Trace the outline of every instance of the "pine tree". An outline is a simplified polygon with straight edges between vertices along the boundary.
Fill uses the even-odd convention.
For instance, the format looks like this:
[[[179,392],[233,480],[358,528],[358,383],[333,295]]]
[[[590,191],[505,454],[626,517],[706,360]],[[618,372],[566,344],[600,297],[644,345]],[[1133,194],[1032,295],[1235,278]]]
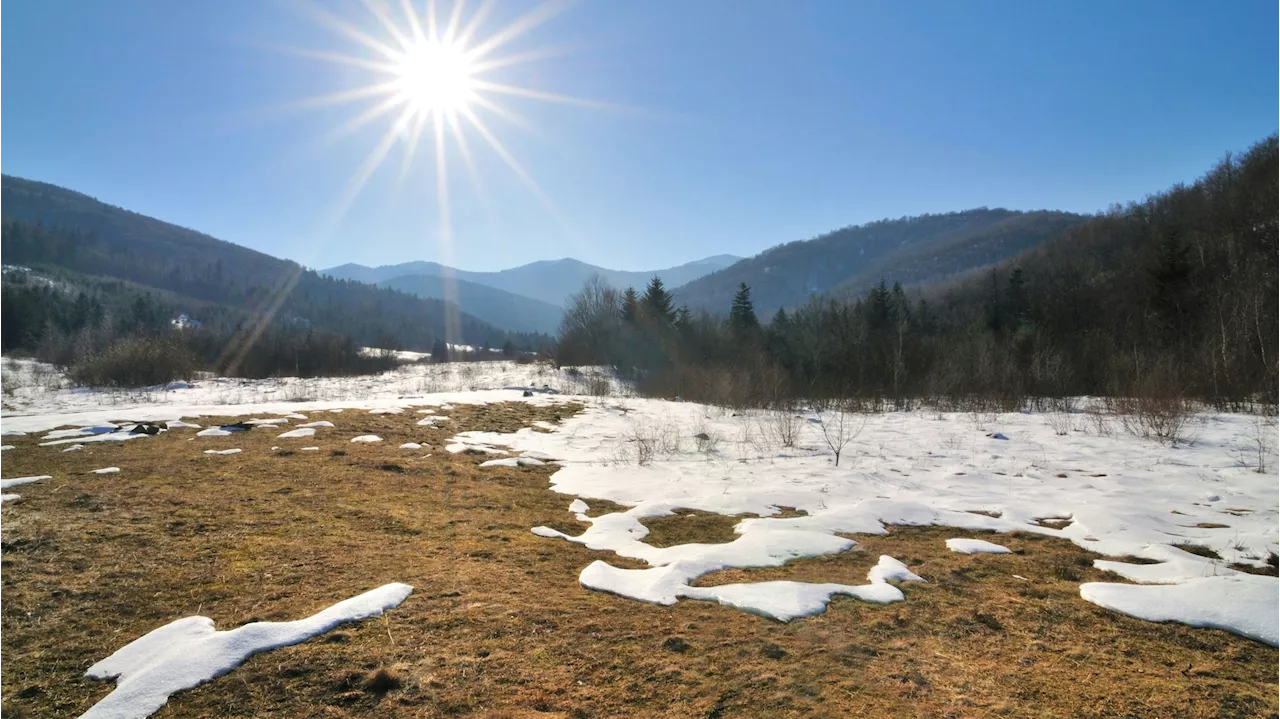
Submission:
[[[655,275],[648,285],[641,301],[647,316],[653,321],[661,325],[671,325],[675,319],[675,313],[672,294],[666,290],[660,278]]]
[[[634,324],[639,316],[639,300],[636,292],[633,287],[628,287],[624,292],[621,305],[620,314],[621,318],[627,323]]]
[[[754,335],[759,329],[759,325],[750,296],[750,287],[742,281],[734,298],[731,308],[728,321],[730,331],[738,340],[745,340]]]

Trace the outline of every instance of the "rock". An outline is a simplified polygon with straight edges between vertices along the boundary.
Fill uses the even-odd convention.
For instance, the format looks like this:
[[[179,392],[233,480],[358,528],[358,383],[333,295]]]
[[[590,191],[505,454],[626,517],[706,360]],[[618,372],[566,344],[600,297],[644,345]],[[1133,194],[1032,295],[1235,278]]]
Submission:
[[[683,639],[679,637],[672,637],[664,640],[663,647],[668,650],[679,653],[684,653],[690,649],[690,645]]]
[[[522,394],[523,397],[532,397],[534,393],[530,390],[524,390]]]
[[[707,433],[701,432],[694,435],[693,436],[694,439],[705,441],[709,441],[710,437]]]
[[[778,646],[773,644],[766,644],[761,647],[760,654],[766,658],[775,660],[784,658],[787,654],[785,650]]]

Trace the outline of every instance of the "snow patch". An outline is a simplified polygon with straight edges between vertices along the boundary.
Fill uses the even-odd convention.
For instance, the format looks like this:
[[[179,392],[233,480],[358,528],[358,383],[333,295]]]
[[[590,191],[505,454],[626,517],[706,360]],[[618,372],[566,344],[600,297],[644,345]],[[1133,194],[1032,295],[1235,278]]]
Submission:
[[[1273,646],[1280,644],[1280,614],[1275,610],[1280,602],[1280,583],[1275,578],[1241,573],[1225,576],[1202,577],[1171,585],[1136,585],[1096,582],[1081,584],[1080,593],[1082,598],[1105,608],[1141,619],[1156,622],[1174,621],[1196,627],[1221,629]]]
[[[32,476],[0,480],[0,490],[6,489],[43,480],[53,478],[49,475],[42,475],[38,476]]]
[[[946,545],[951,551],[964,554],[987,553],[999,554],[1002,553],[1011,553],[1011,550],[1003,546],[982,540],[975,539],[955,538],[945,540]]]
[[[301,427],[296,429],[285,432],[278,435],[278,438],[297,438],[310,437],[315,435],[316,431],[313,427]]]
[[[412,593],[412,586],[400,583],[392,583],[338,603],[308,618],[286,622],[253,622],[231,630],[215,631],[212,618],[193,616],[176,620],[133,641],[87,669],[86,677],[102,680],[116,679],[116,689],[82,715],[82,719],[142,719],[160,710],[173,693],[193,688],[229,672],[256,653],[300,643],[345,623],[374,617],[401,604]]]
[[[357,443],[374,443],[383,441],[382,438],[376,435],[361,435],[351,439],[350,442]]]
[[[204,454],[209,455],[232,455],[240,453],[242,450],[238,448],[230,448],[232,449],[216,450],[204,450]]]
[[[113,467],[115,466],[92,470],[91,473],[100,475],[111,474],[117,473],[121,471],[119,467]]]

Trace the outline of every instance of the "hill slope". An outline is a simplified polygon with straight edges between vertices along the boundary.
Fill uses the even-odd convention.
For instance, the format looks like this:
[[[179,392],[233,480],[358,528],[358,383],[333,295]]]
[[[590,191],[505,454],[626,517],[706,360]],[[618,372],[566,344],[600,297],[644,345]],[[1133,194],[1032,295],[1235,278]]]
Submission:
[[[352,263],[320,271],[332,277],[370,283],[383,283],[392,279],[412,275],[440,277],[447,276],[535,299],[561,308],[566,298],[581,289],[586,280],[597,274],[614,287],[642,287],[656,274],[669,287],[675,287],[731,265],[742,258],[730,255],[717,255],[670,268],[634,272],[607,269],[569,258],[536,262],[497,272],[474,272],[456,269],[433,262],[413,262],[372,268]]]
[[[464,312],[499,327],[516,332],[534,332],[552,334],[557,331],[564,311],[555,305],[470,281],[429,275],[405,275],[378,282],[379,286],[425,298],[431,298],[453,302]]]
[[[45,264],[92,275],[119,279],[198,300],[232,308],[255,320],[308,326],[346,334],[363,343],[394,344],[402,348],[427,350],[436,338],[479,346],[501,346],[509,333],[458,310],[456,306],[437,300],[423,299],[388,289],[323,277],[298,265],[191,230],[100,202],[94,198],[62,187],[5,175],[0,181],[0,202],[6,222],[4,260],[11,264]],[[521,337],[516,344],[528,344],[536,338]]]
[[[996,262],[1054,236],[1086,219],[1080,215],[1048,211],[1026,212],[983,208],[959,212],[880,221],[841,229],[813,239],[784,244],[678,288],[675,293],[676,302],[722,314],[727,312],[740,282],[750,285],[757,313],[766,318],[780,307],[796,306],[818,293],[841,295],[857,293],[877,284],[882,277],[889,283],[918,284],[937,281],[972,268]]]

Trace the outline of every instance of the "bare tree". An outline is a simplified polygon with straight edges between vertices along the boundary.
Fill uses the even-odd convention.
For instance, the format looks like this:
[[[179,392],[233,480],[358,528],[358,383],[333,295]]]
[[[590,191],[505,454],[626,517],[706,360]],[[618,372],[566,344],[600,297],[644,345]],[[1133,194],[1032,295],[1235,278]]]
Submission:
[[[844,448],[859,435],[865,426],[867,419],[866,415],[855,412],[847,402],[835,401],[826,408],[818,412],[819,424],[825,442],[834,454],[836,466],[839,466],[840,459]]]

